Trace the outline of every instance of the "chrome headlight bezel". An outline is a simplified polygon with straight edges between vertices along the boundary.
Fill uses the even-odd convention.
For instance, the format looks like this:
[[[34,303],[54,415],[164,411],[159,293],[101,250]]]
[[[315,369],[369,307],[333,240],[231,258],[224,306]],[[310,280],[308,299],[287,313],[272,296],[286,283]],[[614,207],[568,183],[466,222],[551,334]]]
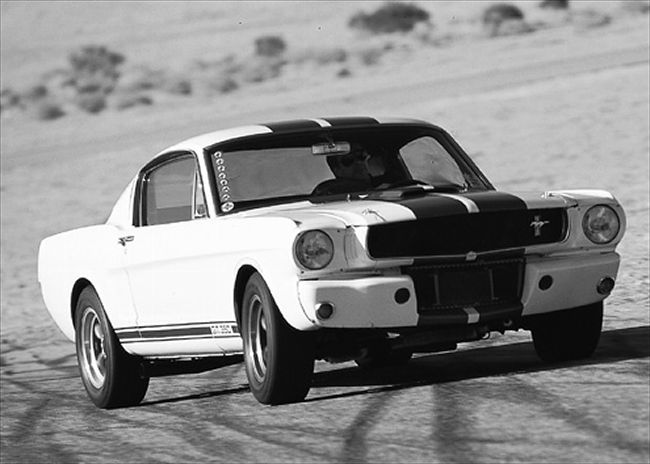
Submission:
[[[582,227],[584,235],[593,243],[600,245],[604,245],[612,242],[619,235],[621,228],[621,221],[619,216],[615,210],[610,206],[602,204],[591,206],[585,213],[582,220]]]
[[[332,261],[334,256],[334,246],[332,238],[325,232],[321,230],[316,229],[306,231],[299,234],[296,238],[294,244],[294,257],[297,263],[306,270],[314,271],[323,269],[329,265]]]

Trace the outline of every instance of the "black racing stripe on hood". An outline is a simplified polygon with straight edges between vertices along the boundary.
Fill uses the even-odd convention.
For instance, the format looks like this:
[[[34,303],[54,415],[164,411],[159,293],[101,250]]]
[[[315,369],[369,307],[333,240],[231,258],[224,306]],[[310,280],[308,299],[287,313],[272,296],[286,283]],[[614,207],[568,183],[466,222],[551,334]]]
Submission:
[[[292,120],[275,122],[263,124],[274,132],[288,132],[300,130],[316,129],[321,127],[316,121],[304,119],[305,120]]]
[[[481,192],[476,192],[460,194],[462,196],[471,200],[477,205],[480,212],[508,211],[517,210],[527,210],[527,204],[521,199],[511,194],[495,191],[485,191]]]
[[[431,194],[425,196],[403,199],[397,199],[392,201],[411,210],[418,219],[422,219],[445,216],[468,214],[467,208],[458,200],[452,198]]]
[[[332,118],[322,118],[329,123],[334,127],[339,126],[357,126],[378,125],[379,123],[378,121],[372,118],[366,117],[336,117]]]

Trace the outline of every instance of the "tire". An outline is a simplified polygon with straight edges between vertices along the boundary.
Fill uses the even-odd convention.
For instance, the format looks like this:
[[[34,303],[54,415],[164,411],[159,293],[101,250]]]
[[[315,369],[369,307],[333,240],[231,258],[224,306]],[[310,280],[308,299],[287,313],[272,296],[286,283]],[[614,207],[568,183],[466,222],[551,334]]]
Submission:
[[[102,304],[95,290],[91,287],[86,287],[81,293],[76,305],[75,312],[76,352],[81,378],[87,393],[92,401],[97,407],[106,409],[138,405],[145,396],[149,383],[149,378],[140,376],[140,365],[137,359],[125,352],[121,346],[107,317]]]
[[[250,277],[245,289],[242,310],[242,333],[244,344],[244,356],[247,378],[254,397],[262,404],[281,404],[302,401],[306,396],[310,388],[314,365],[313,344],[311,334],[295,330],[282,317],[265,282],[259,274],[255,273]]]
[[[394,367],[406,365],[412,357],[413,353],[409,350],[392,350],[387,346],[377,346],[365,349],[363,355],[355,359],[355,363],[361,368],[365,369],[369,369],[385,367]]]
[[[602,328],[603,308],[603,302],[592,304],[568,310],[551,313],[539,316],[534,321],[531,328],[534,346],[538,356],[545,362],[557,362],[581,359],[589,357],[593,354],[598,344]]]

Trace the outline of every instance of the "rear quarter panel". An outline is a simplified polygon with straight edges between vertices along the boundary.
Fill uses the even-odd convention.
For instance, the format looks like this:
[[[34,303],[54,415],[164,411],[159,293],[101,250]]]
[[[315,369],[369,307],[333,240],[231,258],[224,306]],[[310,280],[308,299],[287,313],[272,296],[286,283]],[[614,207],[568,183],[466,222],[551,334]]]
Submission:
[[[123,263],[124,255],[123,247],[119,245],[117,239],[121,234],[117,227],[110,225],[98,225],[61,233],[47,238],[41,242],[38,259],[38,278],[46,307],[57,325],[68,339],[74,340],[74,333],[72,305],[72,294],[75,283],[81,279],[87,279],[96,289],[113,327],[135,326],[136,316],[132,303],[129,286]]]

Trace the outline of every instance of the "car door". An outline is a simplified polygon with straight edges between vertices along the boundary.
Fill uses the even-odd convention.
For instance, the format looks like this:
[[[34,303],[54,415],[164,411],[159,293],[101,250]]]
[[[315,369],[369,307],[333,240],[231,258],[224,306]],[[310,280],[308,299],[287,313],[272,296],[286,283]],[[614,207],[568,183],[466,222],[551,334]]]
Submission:
[[[217,296],[221,293],[215,273],[215,257],[206,253],[206,245],[218,239],[214,222],[209,220],[202,180],[196,157],[190,153],[177,153],[142,172],[135,201],[140,216],[139,223],[134,226],[125,246],[126,266],[135,308],[140,336],[146,340],[160,342],[166,346],[160,348],[160,354],[194,353],[222,351],[218,339],[223,336],[236,336],[236,324],[232,321],[218,320],[218,305]]]

